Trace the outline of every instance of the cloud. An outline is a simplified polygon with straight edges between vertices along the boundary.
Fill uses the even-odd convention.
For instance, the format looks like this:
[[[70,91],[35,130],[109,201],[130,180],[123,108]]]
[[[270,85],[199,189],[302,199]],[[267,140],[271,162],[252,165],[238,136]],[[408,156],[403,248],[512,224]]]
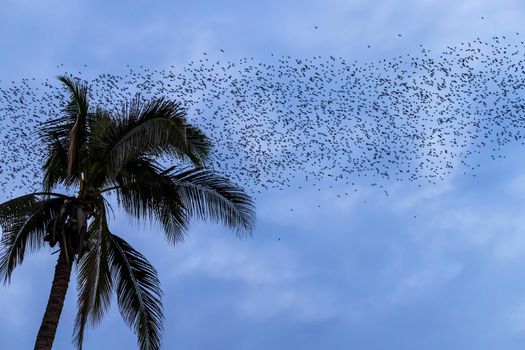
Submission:
[[[462,264],[443,261],[438,261],[421,268],[411,271],[400,279],[389,298],[393,304],[400,304],[413,303],[417,299],[432,293],[460,276],[463,269]]]
[[[184,254],[180,254],[170,277],[172,283],[183,283],[185,277],[192,277],[199,276],[204,279],[229,281],[235,284],[242,292],[238,294],[238,300],[234,307],[242,317],[261,319],[266,319],[279,316],[285,316],[296,320],[309,321],[330,317],[334,315],[336,310],[330,297],[329,292],[318,286],[309,279],[308,273],[290,250],[283,248],[279,244],[247,245],[242,242],[233,242],[216,238],[200,237],[189,244],[184,250]],[[195,236],[202,234],[194,231]]]
[[[24,333],[28,324],[35,324],[41,320],[35,317],[37,311],[44,310],[44,304],[38,306],[38,301],[47,301],[48,291],[52,278],[52,273],[51,268],[55,260],[55,256],[50,256],[47,254],[36,254],[27,257],[23,264],[17,267],[13,273],[11,283],[0,288],[0,322],[7,333],[16,334]],[[37,296],[34,289],[36,285],[40,285]]]
[[[188,275],[203,275],[204,277],[234,280],[254,287],[290,282],[301,276],[290,252],[273,245],[261,247],[263,249],[254,249],[253,245],[247,245],[242,243],[216,237],[203,237],[199,229],[191,234],[197,237],[188,241],[181,254],[177,254],[177,262],[170,274],[170,278],[176,278]],[[230,234],[225,231],[225,235]]]
[[[295,321],[306,322],[320,321],[340,316],[341,310],[331,295],[326,291],[310,286],[266,286],[263,288],[253,289],[242,298],[237,306],[239,311],[246,317],[258,319],[268,319],[282,317],[285,319],[291,319]]]

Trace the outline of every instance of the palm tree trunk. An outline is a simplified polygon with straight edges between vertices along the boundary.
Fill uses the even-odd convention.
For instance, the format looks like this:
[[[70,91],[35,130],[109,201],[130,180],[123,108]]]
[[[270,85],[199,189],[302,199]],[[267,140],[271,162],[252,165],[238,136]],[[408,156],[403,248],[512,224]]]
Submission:
[[[34,349],[37,350],[50,350],[52,347],[63,306],[70,278],[72,266],[72,259],[66,259],[66,255],[63,249],[61,249],[55,269],[54,277],[48,302],[46,309],[37,337]]]

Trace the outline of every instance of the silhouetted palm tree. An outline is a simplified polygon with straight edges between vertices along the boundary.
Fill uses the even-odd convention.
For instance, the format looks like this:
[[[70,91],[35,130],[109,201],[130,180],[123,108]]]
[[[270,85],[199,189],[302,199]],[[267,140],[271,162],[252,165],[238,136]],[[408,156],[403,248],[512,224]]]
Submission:
[[[3,229],[0,271],[5,282],[9,282],[13,269],[24,260],[26,250],[35,251],[47,243],[52,247],[58,244],[58,258],[48,303],[36,340],[35,349],[50,349],[53,343],[69,282],[73,264],[77,263],[78,309],[74,331],[75,344],[81,350],[85,327],[88,323],[96,325],[108,310],[113,290],[124,321],[136,332],[140,349],[159,349],[163,325],[161,291],[156,271],[146,258],[120,237],[112,233],[108,225],[109,198],[116,198],[116,203],[128,214],[136,218],[157,221],[162,227],[170,243],[181,242],[191,217],[222,222],[242,236],[250,232],[255,218],[252,200],[241,188],[203,166],[210,149],[210,142],[198,128],[187,123],[185,113],[180,104],[160,98],[145,103],[138,96],[117,114],[99,108],[92,110],[88,105],[88,89],[86,84],[63,75],[59,79],[69,91],[70,99],[62,117],[43,123],[39,138],[47,147],[47,156],[43,169],[43,190],[10,200],[0,205],[0,223]],[[176,161],[177,165],[168,167],[162,166],[167,161]],[[63,189],[65,193],[56,193],[57,189]]]

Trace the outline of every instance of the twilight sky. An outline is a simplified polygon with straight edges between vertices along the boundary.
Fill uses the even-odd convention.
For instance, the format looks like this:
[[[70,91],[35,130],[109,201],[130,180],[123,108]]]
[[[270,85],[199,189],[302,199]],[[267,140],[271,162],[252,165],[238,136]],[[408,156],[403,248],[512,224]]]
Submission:
[[[117,215],[111,224],[113,232],[126,238],[157,267],[163,287],[166,320],[163,349],[380,349],[480,349],[522,349],[525,341],[525,197],[525,166],[521,163],[523,147],[513,143],[501,151],[502,158],[492,159],[483,153],[474,160],[481,165],[475,173],[457,167],[451,175],[436,184],[387,183],[389,196],[371,186],[351,187],[351,195],[339,197],[345,186],[318,189],[311,186],[256,194],[258,222],[252,238],[240,240],[221,226],[195,222],[185,243],[172,248],[154,228],[132,226],[125,216]],[[123,72],[127,64],[155,69],[180,68],[206,53],[213,59],[252,57],[264,62],[272,53],[301,57],[337,55],[365,62],[417,52],[420,45],[437,52],[464,41],[514,33],[524,28],[525,4],[521,1],[398,0],[356,1],[348,0],[300,1],[53,1],[3,0],[0,9],[0,81],[17,81],[27,77],[50,80],[65,70],[90,75]],[[43,252],[29,256],[15,272],[11,285],[0,288],[0,349],[31,349],[47,300],[56,257]],[[135,335],[126,327],[114,305],[100,326],[87,332],[86,349],[135,349]],[[76,303],[75,283],[71,284],[56,339],[56,349],[70,349]]]

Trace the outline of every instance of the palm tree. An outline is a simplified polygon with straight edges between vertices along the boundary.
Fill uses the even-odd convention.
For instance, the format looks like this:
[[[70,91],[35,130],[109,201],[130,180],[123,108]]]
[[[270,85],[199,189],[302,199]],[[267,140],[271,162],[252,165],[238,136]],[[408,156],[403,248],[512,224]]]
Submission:
[[[51,349],[60,317],[73,266],[77,265],[78,310],[74,330],[74,343],[81,350],[86,324],[96,325],[108,309],[114,290],[120,312],[125,321],[136,333],[140,349],[159,349],[163,327],[163,315],[160,285],[156,270],[145,257],[122,238],[112,233],[108,224],[108,212],[112,198],[128,214],[137,219],[143,219],[160,224],[170,244],[182,241],[191,218],[222,222],[241,236],[250,233],[255,219],[253,202],[243,189],[203,166],[210,150],[210,141],[198,128],[186,122],[185,112],[179,103],[160,98],[148,102],[137,97],[116,114],[100,108],[92,109],[88,106],[88,88],[86,84],[70,77],[60,76],[60,80],[71,95],[62,117],[41,124],[39,139],[46,147],[46,158],[43,167],[43,191],[20,196],[0,205],[0,224],[3,230],[0,257],[0,275],[7,284],[15,267],[23,262],[27,249],[34,251],[48,244],[52,247],[58,244],[58,258],[48,302],[36,340],[35,349]],[[176,165],[164,166],[168,161]]]

